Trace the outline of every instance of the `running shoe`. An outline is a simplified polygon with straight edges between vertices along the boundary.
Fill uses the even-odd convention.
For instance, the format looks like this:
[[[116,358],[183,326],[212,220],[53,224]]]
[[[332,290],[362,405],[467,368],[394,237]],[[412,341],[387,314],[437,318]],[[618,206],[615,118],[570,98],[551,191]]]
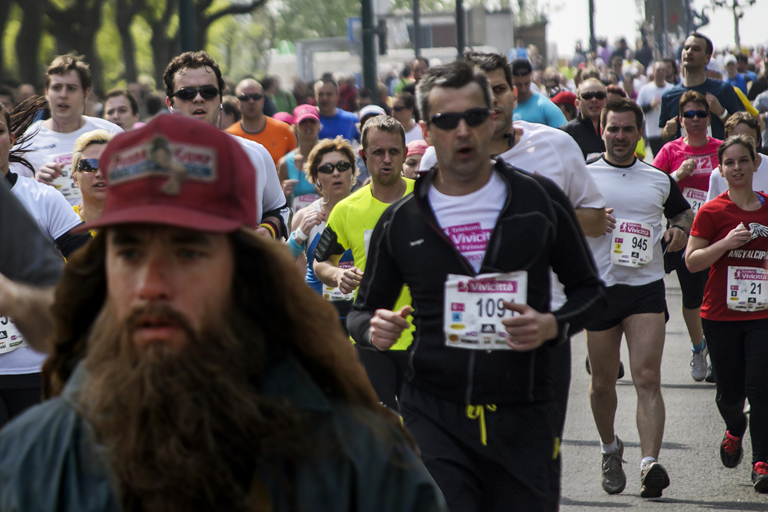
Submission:
[[[694,381],[701,382],[706,378],[708,369],[707,360],[708,351],[706,347],[700,351],[692,351],[690,363],[691,375]]]
[[[707,373],[705,379],[706,382],[711,383],[715,383],[715,377],[711,362],[710,362],[707,369]]]
[[[641,470],[641,491],[640,496],[644,498],[657,498],[662,496],[662,490],[670,485],[670,480],[666,471],[660,463],[656,462],[651,463],[643,466]]]
[[[609,494],[614,494],[621,493],[624,489],[626,485],[626,475],[622,467],[622,463],[625,463],[623,456],[624,446],[622,441],[616,436],[617,443],[618,447],[616,451],[612,453],[602,455],[602,488]]]
[[[736,468],[740,463],[743,457],[742,438],[733,436],[726,430],[723,440],[720,447],[720,457],[724,466],[728,468]]]
[[[620,361],[619,373],[618,374],[618,379],[620,379],[624,377],[625,373],[623,362]],[[591,376],[591,368],[588,356],[587,356],[585,360],[585,364],[587,373]]]
[[[768,463],[764,462],[757,462],[754,466],[751,476],[755,491],[762,493],[768,493]]]

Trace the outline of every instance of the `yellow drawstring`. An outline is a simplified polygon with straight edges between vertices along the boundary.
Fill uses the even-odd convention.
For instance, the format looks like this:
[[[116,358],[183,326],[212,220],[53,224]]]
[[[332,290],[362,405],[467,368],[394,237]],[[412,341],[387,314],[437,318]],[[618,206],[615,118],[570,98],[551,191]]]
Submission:
[[[557,459],[561,451],[561,441],[560,437],[555,437],[554,440],[554,446],[552,459],[555,460]]]
[[[494,404],[486,404],[485,406],[481,405],[467,405],[467,417],[470,419],[479,419],[480,423],[481,442],[483,446],[487,446],[487,436],[485,420],[485,411],[486,407],[490,412],[495,412],[498,407]]]

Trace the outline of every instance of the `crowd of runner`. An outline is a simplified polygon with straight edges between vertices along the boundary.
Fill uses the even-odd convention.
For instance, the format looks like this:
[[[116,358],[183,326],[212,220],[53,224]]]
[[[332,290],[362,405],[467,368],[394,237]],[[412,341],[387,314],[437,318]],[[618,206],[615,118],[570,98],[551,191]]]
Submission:
[[[377,101],[351,77],[326,74],[310,85],[298,79],[288,91],[275,76],[231,82],[207,52],[185,52],[168,63],[160,93],[135,83],[96,99],[87,62],[73,54],[56,57],[47,68],[41,96],[29,84],[3,83],[0,94],[0,429],[0,510],[189,510],[227,503],[235,510],[326,510],[317,503],[349,503],[349,510],[369,510],[378,495],[377,509],[478,511],[559,509],[561,446],[571,378],[571,335],[586,330],[589,398],[601,449],[601,486],[610,495],[626,489],[624,445],[614,429],[618,380],[628,371],[636,391],[641,497],[659,497],[672,482],[660,460],[665,420],[661,367],[668,311],[663,277],[674,270],[682,290],[682,314],[691,342],[690,377],[716,384],[715,406],[725,422],[719,458],[728,469],[740,465],[747,430],[751,438],[751,480],[756,492],[768,493],[768,234],[768,157],[763,156],[768,108],[768,57],[760,50],[717,51],[708,36],[694,32],[681,43],[677,57],[660,59],[646,43],[631,50],[623,39],[555,67],[543,67],[535,48],[519,44],[506,55],[471,51],[448,65],[419,57],[377,85]],[[45,491],[22,476],[31,467],[44,467]],[[623,338],[628,349],[627,367],[619,358]],[[180,466],[163,475],[166,463]]]

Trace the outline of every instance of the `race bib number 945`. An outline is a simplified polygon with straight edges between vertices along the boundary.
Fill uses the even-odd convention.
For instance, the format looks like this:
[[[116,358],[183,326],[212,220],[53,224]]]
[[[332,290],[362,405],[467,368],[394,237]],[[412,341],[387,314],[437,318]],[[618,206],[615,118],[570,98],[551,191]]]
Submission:
[[[449,274],[444,287],[444,333],[446,346],[458,348],[481,350],[511,350],[507,343],[507,334],[502,319],[512,317],[514,313],[504,308],[503,301],[518,303],[527,303],[527,272],[521,272],[484,274],[473,277]]]
[[[768,308],[768,272],[764,268],[728,266],[727,295],[726,299],[728,309],[747,312],[758,311],[764,310]]]
[[[642,267],[651,261],[653,257],[653,247],[654,239],[652,226],[646,223],[624,219],[616,219],[616,226],[613,231],[610,256],[612,264],[634,267]]]

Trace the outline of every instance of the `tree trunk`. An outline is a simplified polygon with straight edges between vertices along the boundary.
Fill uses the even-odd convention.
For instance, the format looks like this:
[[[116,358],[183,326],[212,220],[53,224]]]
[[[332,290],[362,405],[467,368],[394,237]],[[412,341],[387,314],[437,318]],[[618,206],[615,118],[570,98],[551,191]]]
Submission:
[[[735,39],[735,43],[737,48],[737,51],[741,52],[740,35],[740,26],[739,28],[740,21],[740,17],[738,11],[738,3],[734,0],[733,4],[732,9],[734,20]]]
[[[116,26],[121,38],[121,46],[124,65],[124,77],[127,83],[132,83],[137,81],[138,77],[135,55],[135,45],[130,28],[135,17],[139,10],[143,9],[145,4],[144,0],[118,0],[116,6]]]
[[[39,92],[43,85],[41,67],[38,59],[41,39],[43,32],[43,9],[45,4],[44,0],[26,0],[18,4],[23,13],[20,30],[17,36],[15,47],[19,71],[19,78],[22,83],[32,83]]]
[[[171,19],[177,8],[177,0],[166,0],[165,7],[159,18],[155,17],[152,11],[146,9],[139,14],[147,21],[152,33],[150,41],[152,49],[154,73],[154,77],[158,88],[164,88],[163,78],[164,72],[169,62],[179,51],[178,34],[171,36],[167,35]]]
[[[5,30],[10,14],[10,10],[15,0],[0,1],[0,36],[6,33]],[[7,76],[10,74],[5,68],[4,55],[4,46],[3,42],[4,38],[0,37],[0,75]]]
[[[96,33],[101,26],[103,3],[97,0],[80,0],[65,10],[60,10],[50,3],[47,10],[49,31],[56,39],[60,53],[75,51],[82,55],[90,67],[94,90],[103,91],[103,67],[100,59],[95,50],[95,41]]]

